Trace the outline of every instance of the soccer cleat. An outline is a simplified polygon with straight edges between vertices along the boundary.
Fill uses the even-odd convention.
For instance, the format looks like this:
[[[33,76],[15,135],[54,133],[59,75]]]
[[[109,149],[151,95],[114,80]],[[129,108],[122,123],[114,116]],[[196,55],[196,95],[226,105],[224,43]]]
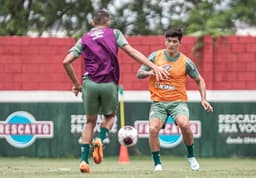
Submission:
[[[191,170],[196,171],[197,169],[198,171],[200,167],[198,162],[197,161],[195,157],[190,157],[192,158],[188,158],[188,160]]]
[[[162,171],[162,165],[161,164],[157,164],[154,169],[154,171]]]
[[[93,144],[94,145],[93,156],[94,161],[96,164],[100,164],[103,159],[103,145],[100,139],[98,138],[96,138]]]
[[[91,173],[91,170],[88,164],[84,161],[83,160],[80,164],[80,172],[83,173]]]

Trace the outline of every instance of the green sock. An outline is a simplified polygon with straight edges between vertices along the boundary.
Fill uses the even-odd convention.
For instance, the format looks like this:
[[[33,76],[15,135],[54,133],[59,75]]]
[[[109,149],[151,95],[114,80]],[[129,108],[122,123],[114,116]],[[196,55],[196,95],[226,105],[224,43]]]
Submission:
[[[157,164],[161,164],[160,157],[160,151],[154,151],[156,152],[152,152],[152,155],[154,162],[155,167]]]
[[[88,158],[89,154],[90,146],[89,144],[82,144],[81,149],[81,161],[85,161],[88,165],[89,163]]]
[[[99,137],[101,140],[102,141],[105,139],[109,131],[107,128],[100,128]]]
[[[189,158],[194,157],[194,145],[193,144],[191,145],[186,145],[188,153],[187,157]]]

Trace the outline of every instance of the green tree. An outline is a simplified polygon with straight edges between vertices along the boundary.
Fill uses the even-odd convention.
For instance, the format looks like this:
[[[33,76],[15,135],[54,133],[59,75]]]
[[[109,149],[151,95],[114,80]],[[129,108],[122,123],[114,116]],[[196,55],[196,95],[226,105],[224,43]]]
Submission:
[[[36,33],[38,36],[42,36],[46,31],[50,36],[56,36],[56,33],[63,32],[68,36],[80,36],[91,28],[90,21],[94,10],[104,8],[110,11],[112,21],[111,26],[118,28],[127,35],[162,35],[168,29],[172,27],[178,27],[183,28],[186,35],[197,35],[201,36],[206,34],[215,35],[235,34],[237,23],[242,23],[254,26],[256,25],[256,14],[254,8],[256,5],[256,1],[250,0],[193,0],[179,1],[157,0],[77,0],[0,0],[0,35],[27,35],[32,32]]]
[[[25,0],[11,1],[0,0],[0,5],[1,3],[0,10],[0,24],[1,26],[0,31],[0,35],[23,35],[28,29],[28,28],[27,21],[28,23],[31,7],[31,1],[33,0],[28,0],[26,5]]]
[[[233,13],[232,15],[234,19],[239,20],[241,22],[245,23],[249,25],[255,26],[256,24],[256,13],[255,9],[256,5],[256,1],[254,0],[232,0],[230,3],[230,8]]]
[[[216,0],[211,2],[203,1],[199,3],[198,3],[189,11],[188,16],[188,17],[184,23],[185,31],[186,34],[196,35],[200,36],[208,34],[216,36],[221,35],[230,34],[234,34],[235,32],[235,25],[232,16],[232,11],[226,7],[225,9],[221,9],[216,8],[221,5],[219,3],[222,1]]]
[[[82,31],[88,30],[89,26],[90,26],[88,20],[89,17],[93,11],[92,4],[90,0],[33,0],[15,0],[17,1],[0,0],[0,24],[2,28],[0,28],[0,35],[27,35],[28,31],[36,32],[40,37],[46,30],[50,33],[53,28],[56,31],[63,31],[67,32],[67,35],[78,33]],[[54,36],[55,34],[49,34]]]

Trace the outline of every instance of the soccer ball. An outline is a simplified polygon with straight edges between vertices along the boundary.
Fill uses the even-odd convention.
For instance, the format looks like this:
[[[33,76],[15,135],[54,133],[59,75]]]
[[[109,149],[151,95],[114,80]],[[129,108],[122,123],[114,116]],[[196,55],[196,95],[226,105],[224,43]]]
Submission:
[[[136,129],[132,126],[125,126],[121,128],[118,132],[118,139],[119,143],[127,147],[129,147],[133,146],[137,143],[138,139],[138,134]]]

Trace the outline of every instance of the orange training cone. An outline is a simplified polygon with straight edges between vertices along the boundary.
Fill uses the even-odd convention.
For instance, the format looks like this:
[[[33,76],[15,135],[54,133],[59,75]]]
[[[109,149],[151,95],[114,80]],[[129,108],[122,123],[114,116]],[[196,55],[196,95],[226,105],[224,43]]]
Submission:
[[[126,164],[124,163],[129,163],[129,159],[128,148],[123,145],[120,145],[120,150],[119,159],[119,163]]]

